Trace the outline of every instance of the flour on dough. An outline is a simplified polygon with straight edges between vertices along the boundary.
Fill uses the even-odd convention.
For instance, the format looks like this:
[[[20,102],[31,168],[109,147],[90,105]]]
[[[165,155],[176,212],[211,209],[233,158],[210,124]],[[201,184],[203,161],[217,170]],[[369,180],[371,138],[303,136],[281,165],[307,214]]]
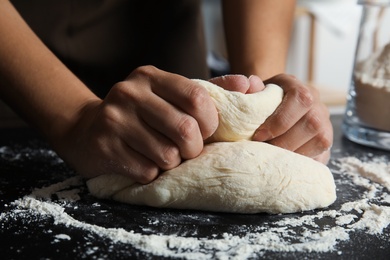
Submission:
[[[227,91],[209,82],[197,80],[197,82],[206,88],[216,104],[220,122],[217,130],[212,137],[213,143],[207,144],[202,152],[198,157],[184,162],[174,169],[164,172],[152,183],[145,185],[141,185],[124,176],[116,175],[102,175],[87,181],[88,188],[93,195],[100,198],[109,198],[119,201],[132,204],[166,208],[193,209],[223,212],[254,213],[266,212],[271,213],[290,213],[325,207],[333,203],[336,198],[335,186],[333,177],[328,167],[309,158],[266,143],[250,141],[255,130],[276,108],[281,102],[283,95],[282,89],[274,84],[267,85],[264,91],[251,94],[245,94]]]

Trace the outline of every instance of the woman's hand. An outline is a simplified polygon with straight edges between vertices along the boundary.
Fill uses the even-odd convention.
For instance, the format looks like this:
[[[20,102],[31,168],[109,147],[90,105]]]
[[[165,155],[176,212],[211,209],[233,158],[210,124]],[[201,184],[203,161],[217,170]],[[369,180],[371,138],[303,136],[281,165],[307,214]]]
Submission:
[[[215,105],[205,89],[193,81],[181,76],[162,71],[152,66],[145,66],[137,69],[130,74],[126,80],[115,85],[104,100],[95,100],[87,105],[82,111],[77,123],[67,135],[66,139],[62,141],[57,150],[61,152],[61,156],[83,176],[90,177],[109,173],[126,175],[141,183],[148,183],[155,179],[161,170],[172,169],[181,163],[182,159],[190,159],[199,155],[203,148],[203,140],[212,135],[218,126],[218,115]]]
[[[57,138],[52,142],[60,156],[80,174],[88,178],[104,174],[120,174],[125,175],[140,183],[148,183],[154,180],[161,171],[172,169],[180,164],[183,159],[190,159],[199,155],[203,149],[204,141],[214,133],[218,125],[218,114],[215,106],[206,89],[194,81],[178,75],[162,71],[152,66],[145,66],[137,69],[130,74],[127,79],[115,85],[104,100],[94,99],[87,103],[80,112],[77,121],[62,138]],[[248,78],[242,75],[230,75],[210,80],[215,83],[235,91],[247,93],[264,89],[264,83],[257,77]]]
[[[284,97],[282,102],[276,110],[257,130],[254,135],[253,140],[260,141],[266,141],[272,144],[298,153],[315,159],[324,163],[329,160],[330,150],[333,140],[333,129],[330,120],[328,110],[325,105],[320,102],[318,91],[312,87],[306,86],[300,82],[295,77],[284,74],[280,74],[265,81],[264,84],[273,83],[282,87],[284,91]]]

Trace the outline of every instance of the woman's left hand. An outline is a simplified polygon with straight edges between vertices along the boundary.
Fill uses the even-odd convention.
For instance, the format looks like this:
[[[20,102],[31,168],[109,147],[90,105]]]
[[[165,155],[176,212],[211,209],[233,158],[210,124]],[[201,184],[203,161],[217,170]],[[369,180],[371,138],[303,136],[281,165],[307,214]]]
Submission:
[[[254,141],[265,141],[269,143],[298,153],[312,158],[326,164],[330,156],[330,149],[333,142],[333,130],[328,109],[320,100],[318,90],[310,86],[306,86],[292,76],[284,74],[279,74],[265,81],[264,84],[271,83],[276,84],[283,88],[284,92],[284,97],[281,103],[276,110],[256,131],[253,137]]]

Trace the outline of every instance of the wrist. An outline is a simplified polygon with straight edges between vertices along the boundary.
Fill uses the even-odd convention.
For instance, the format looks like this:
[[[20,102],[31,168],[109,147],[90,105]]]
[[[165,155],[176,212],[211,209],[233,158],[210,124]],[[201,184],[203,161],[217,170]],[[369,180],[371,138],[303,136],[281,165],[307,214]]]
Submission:
[[[75,100],[71,105],[66,108],[61,109],[52,115],[50,117],[50,121],[45,127],[45,124],[40,126],[41,131],[54,148],[56,150],[60,153],[66,145],[74,135],[75,130],[80,123],[81,122],[89,120],[89,119],[86,115],[92,106],[96,104],[101,102],[101,100],[92,94],[90,97],[86,97],[82,99]]]

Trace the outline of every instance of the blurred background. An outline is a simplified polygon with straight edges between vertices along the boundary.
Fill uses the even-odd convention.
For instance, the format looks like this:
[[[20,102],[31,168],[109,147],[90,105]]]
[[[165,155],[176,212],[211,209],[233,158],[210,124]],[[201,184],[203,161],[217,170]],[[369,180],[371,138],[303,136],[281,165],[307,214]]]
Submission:
[[[360,21],[361,9],[356,0],[297,0],[295,19],[289,52],[287,68],[287,73],[293,74],[302,81],[315,86],[320,90],[322,99],[329,107],[332,113],[343,113],[346,97],[350,82]],[[226,50],[223,33],[222,16],[220,8],[220,0],[203,0],[203,8],[206,36],[209,53],[208,58],[209,64],[212,68],[223,69],[226,65]]]
[[[350,83],[361,13],[361,7],[357,4],[357,0],[297,0],[295,19],[289,52],[287,68],[287,73],[293,74],[302,81],[312,85],[320,90],[323,101],[329,106],[331,113],[343,113],[344,109],[347,91]],[[203,8],[204,22],[208,52],[208,64],[217,73],[223,73],[228,67],[220,5],[222,0],[203,0]],[[26,125],[11,110],[0,101],[0,127],[13,127]]]

